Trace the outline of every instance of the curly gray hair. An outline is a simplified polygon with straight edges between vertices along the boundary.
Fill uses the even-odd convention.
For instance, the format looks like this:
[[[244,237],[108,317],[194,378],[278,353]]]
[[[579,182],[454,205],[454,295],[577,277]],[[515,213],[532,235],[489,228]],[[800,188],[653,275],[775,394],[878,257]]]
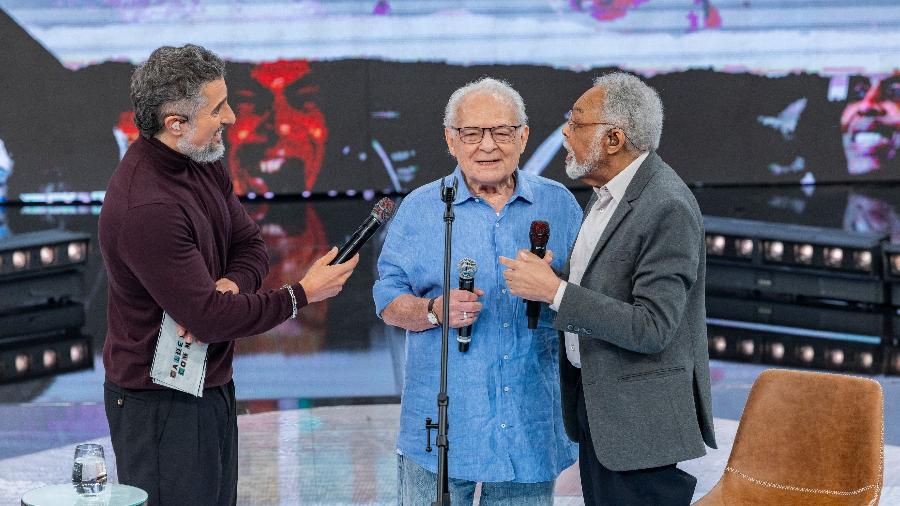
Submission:
[[[490,78],[483,78],[477,81],[469,83],[453,92],[446,106],[443,124],[446,127],[453,127],[456,121],[460,102],[465,96],[474,93],[484,93],[489,94],[499,101],[511,105],[515,111],[516,122],[521,125],[527,125],[527,117],[524,102],[520,94],[506,81]]]
[[[603,118],[621,128],[630,142],[640,151],[656,150],[660,142],[663,120],[663,106],[657,92],[635,76],[621,72],[615,72],[595,78],[593,85],[605,89],[605,99],[600,113]]]
[[[135,114],[135,123],[143,137],[148,138],[152,137],[163,128],[162,122],[166,115],[178,114],[189,118],[204,105],[201,90],[204,84],[225,77],[225,66],[223,61],[214,53],[200,46],[188,44],[181,47],[164,46],[155,50],[144,64],[138,66],[131,77],[130,94]]]

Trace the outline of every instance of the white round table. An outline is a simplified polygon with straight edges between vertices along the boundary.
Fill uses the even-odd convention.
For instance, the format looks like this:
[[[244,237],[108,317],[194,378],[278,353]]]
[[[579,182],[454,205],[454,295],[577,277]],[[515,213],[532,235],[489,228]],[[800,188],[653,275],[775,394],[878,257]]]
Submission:
[[[103,492],[95,496],[80,496],[76,493],[72,484],[62,484],[46,486],[28,491],[21,497],[21,506],[134,506],[140,506],[145,505],[149,495],[140,488],[118,484],[108,484]]]

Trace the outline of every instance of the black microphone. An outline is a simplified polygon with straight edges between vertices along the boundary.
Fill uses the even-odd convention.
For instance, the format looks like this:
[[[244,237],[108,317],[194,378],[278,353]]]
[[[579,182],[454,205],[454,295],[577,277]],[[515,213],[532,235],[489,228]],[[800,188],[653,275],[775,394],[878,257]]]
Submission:
[[[545,256],[547,243],[549,239],[550,229],[548,222],[536,220],[531,223],[529,236],[531,247],[531,252],[541,258]],[[527,301],[526,308],[526,314],[528,322],[527,327],[530,329],[536,329],[538,323],[541,307],[541,303],[536,301]]]
[[[365,243],[378,229],[382,225],[391,219],[393,215],[395,207],[395,203],[387,198],[381,198],[377,203],[370,214],[350,238],[339,250],[336,257],[328,265],[334,265],[343,263],[354,256]]]
[[[467,258],[463,258],[458,262],[459,280],[459,289],[468,291],[474,293],[474,276],[477,271],[477,264],[473,259]],[[472,325],[468,325],[457,329],[458,334],[457,338],[459,352],[465,352],[468,350],[471,339],[471,335]]]

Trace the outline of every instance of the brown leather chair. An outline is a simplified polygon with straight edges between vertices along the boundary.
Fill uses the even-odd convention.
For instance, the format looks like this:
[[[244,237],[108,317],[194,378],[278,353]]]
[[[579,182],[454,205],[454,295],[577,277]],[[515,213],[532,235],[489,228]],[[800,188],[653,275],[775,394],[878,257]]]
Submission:
[[[694,504],[704,506],[735,505],[877,505],[883,484],[883,397],[880,385],[875,380],[844,375],[771,369],[761,373],[753,385],[739,424],[725,472],[714,488]]]

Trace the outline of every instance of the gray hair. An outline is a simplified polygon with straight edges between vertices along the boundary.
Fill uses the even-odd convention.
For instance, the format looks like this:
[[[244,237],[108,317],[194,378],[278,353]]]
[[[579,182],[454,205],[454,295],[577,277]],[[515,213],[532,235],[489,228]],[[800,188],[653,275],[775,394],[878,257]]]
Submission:
[[[605,99],[600,114],[603,119],[612,123],[623,130],[628,140],[640,151],[656,150],[660,142],[663,120],[663,106],[657,92],[635,76],[621,72],[615,72],[595,78],[594,87],[602,87],[605,92]]]
[[[454,91],[446,105],[443,123],[444,127],[453,127],[456,121],[460,102],[466,96],[476,93],[484,93],[490,95],[499,102],[510,105],[515,111],[516,122],[521,125],[527,125],[527,117],[524,102],[520,94],[506,81],[490,78],[483,78],[477,81],[472,82]]]
[[[167,115],[178,114],[189,118],[205,105],[201,90],[204,84],[225,77],[225,66],[223,61],[212,52],[200,46],[189,44],[180,47],[164,46],[155,50],[144,64],[140,65],[133,73],[130,86],[130,95],[135,113],[135,123],[143,137],[148,138],[152,137],[163,128],[163,120]]]

